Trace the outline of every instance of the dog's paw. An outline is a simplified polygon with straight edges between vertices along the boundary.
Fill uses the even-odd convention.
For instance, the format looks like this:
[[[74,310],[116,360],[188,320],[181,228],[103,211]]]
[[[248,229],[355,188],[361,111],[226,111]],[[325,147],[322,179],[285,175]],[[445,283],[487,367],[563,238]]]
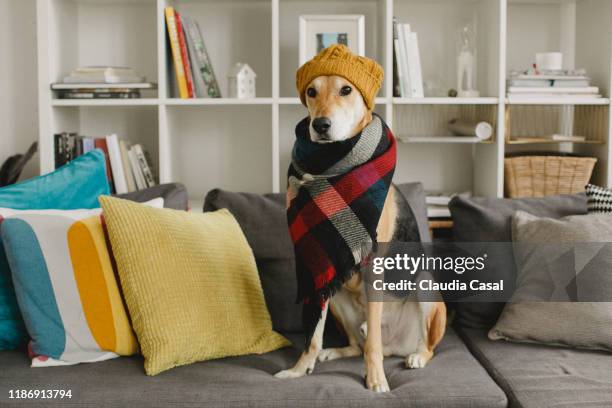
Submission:
[[[411,354],[406,358],[405,363],[406,367],[411,369],[424,368],[432,356],[428,353],[424,352],[416,353]]]
[[[384,370],[381,363],[366,368],[366,376],[365,378],[366,386],[368,389],[378,393],[389,392],[390,388],[388,384]]]
[[[303,376],[307,373],[291,369],[287,369],[274,374],[274,377],[282,379],[294,378],[298,378]]]
[[[368,333],[367,326],[367,321],[364,321],[360,326],[359,330],[361,335],[364,337],[362,338],[367,338],[367,331]]]
[[[320,351],[318,355],[318,360],[321,362],[333,360],[337,359],[342,357],[342,355],[338,349],[336,348],[328,348]]]
[[[368,376],[366,373],[365,382],[368,389],[377,393],[390,392],[390,388],[386,379],[386,377],[383,373],[382,377],[372,376]]]

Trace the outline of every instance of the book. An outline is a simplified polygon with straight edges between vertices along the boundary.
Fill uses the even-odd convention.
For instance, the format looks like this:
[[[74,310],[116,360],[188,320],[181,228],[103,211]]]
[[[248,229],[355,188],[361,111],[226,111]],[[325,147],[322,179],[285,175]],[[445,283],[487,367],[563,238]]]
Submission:
[[[508,87],[528,87],[530,88],[534,87],[538,88],[561,87],[559,88],[568,87],[587,87],[591,85],[588,79],[508,79]]]
[[[447,218],[451,217],[451,214],[449,209],[448,206],[431,205],[427,205],[427,214],[428,218]]]
[[[133,146],[134,152],[138,161],[144,178],[148,187],[152,187],[156,185],[154,177],[145,155],[141,145],[137,144]]]
[[[186,30],[193,44],[195,53],[191,54],[191,61],[197,67],[194,69],[195,75],[199,75],[203,81],[205,86],[205,93],[201,96],[207,96],[213,98],[219,98],[222,96],[214,71],[213,67],[202,36],[199,24],[194,19],[187,19],[187,23]]]
[[[77,134],[75,133],[62,132],[54,135],[54,159],[55,169],[56,169],[66,164],[78,156],[78,145]]]
[[[166,7],[165,10],[166,23],[169,41],[174,67],[178,90],[179,90],[179,96],[184,99],[189,98],[189,93],[187,87],[187,81],[185,75],[185,70],[182,59],[177,28],[174,7]]]
[[[196,39],[194,37],[194,21],[189,17],[182,15],[181,18],[189,55],[192,76],[194,87],[194,96],[203,98],[207,96],[206,87],[201,72],[201,68],[200,61],[197,57],[197,52],[195,44]]]
[[[412,97],[411,88],[408,68],[407,65],[407,53],[405,33],[404,28],[405,24],[397,24],[398,38],[399,70],[400,74],[401,94],[402,97]]]
[[[393,25],[392,29],[393,37],[393,97],[402,97],[402,86],[401,82],[402,74],[398,66],[399,62],[398,60],[399,56],[399,42],[397,26],[397,18],[393,16]]]
[[[508,89],[508,93],[520,94],[520,93],[543,94],[596,94],[599,92],[599,88],[594,86],[580,87],[548,87],[544,88],[540,87],[521,87],[513,86]]]
[[[77,83],[54,83],[50,86],[52,90],[94,90],[104,92],[127,92],[139,89],[156,89],[158,84],[145,82],[131,83],[122,83],[108,84],[75,82]]]
[[[129,146],[127,144],[124,140],[119,140],[119,145],[122,163],[122,166],[124,170],[128,192],[132,192],[136,190],[136,185],[130,163],[128,155]]]
[[[191,70],[189,57],[187,48],[186,41],[181,19],[181,15],[175,10],[176,31],[177,30],[179,44],[186,82],[187,90],[189,99],[194,97],[194,88],[192,75]]]
[[[416,32],[410,32],[410,25],[404,25],[404,31],[406,43],[406,51],[408,72],[408,76],[410,79],[411,95],[409,96],[416,98],[420,98],[424,97],[423,80],[418,41],[418,37]]]
[[[94,138],[94,144],[95,148],[100,149],[104,153],[106,161],[106,168],[107,178],[112,190],[115,191],[114,187],[114,183],[110,161],[110,157],[107,145],[106,138]]]
[[[82,137],[81,141],[83,148],[82,147],[83,154],[87,153],[95,149],[94,140],[93,138],[89,137]]]
[[[133,92],[78,92],[65,91],[61,92],[58,92],[58,98],[61,99],[136,99],[141,97],[140,92],[137,91]]]
[[[80,67],[71,72],[69,75],[63,78],[63,82],[68,84],[71,83],[119,83],[124,82],[128,83],[135,82],[143,82],[144,78],[136,73],[133,69],[126,67],[98,66],[91,66],[87,67]]]
[[[554,141],[559,141],[578,142],[582,142],[586,140],[585,136],[566,135],[558,134],[553,134],[545,137],[547,138]]]
[[[447,206],[452,198],[459,195],[466,197],[471,197],[471,191],[465,191],[460,193],[458,192],[448,192],[430,191],[426,191],[426,204],[428,205]]]
[[[133,147],[129,149],[128,154],[131,169],[134,176],[135,181],[137,189],[139,190],[147,188],[147,185],[139,165],[138,159],[134,151]]]
[[[128,192],[128,188],[126,180],[126,176],[124,171],[119,142],[116,134],[113,134],[106,136],[106,140],[109,154],[111,169],[112,171],[115,189],[116,194],[124,194]]]

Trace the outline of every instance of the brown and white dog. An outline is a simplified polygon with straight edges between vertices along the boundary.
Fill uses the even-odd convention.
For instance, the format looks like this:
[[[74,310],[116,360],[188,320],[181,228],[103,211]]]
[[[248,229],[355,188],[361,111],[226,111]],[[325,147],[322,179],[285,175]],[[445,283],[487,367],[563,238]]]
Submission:
[[[443,302],[418,302],[411,300],[388,302],[367,302],[362,275],[355,273],[325,305],[310,343],[293,368],[279,372],[275,376],[279,378],[296,378],[312,373],[316,360],[325,361],[339,358],[364,355],[366,371],[366,387],[377,392],[390,391],[383,367],[383,357],[392,355],[404,357],[406,368],[423,368],[432,357],[435,348],[444,335],[446,323],[446,309]],[[339,76],[320,76],[311,81],[306,90],[306,102],[311,120],[309,130],[311,141],[319,143],[331,143],[344,140],[359,134],[372,120],[372,110],[368,109],[361,94],[349,81]],[[417,240],[405,237],[405,223],[410,221],[409,210],[405,201],[392,185],[388,193],[377,229],[378,242]],[[345,347],[322,349],[324,327],[328,308],[347,334],[349,345]]]

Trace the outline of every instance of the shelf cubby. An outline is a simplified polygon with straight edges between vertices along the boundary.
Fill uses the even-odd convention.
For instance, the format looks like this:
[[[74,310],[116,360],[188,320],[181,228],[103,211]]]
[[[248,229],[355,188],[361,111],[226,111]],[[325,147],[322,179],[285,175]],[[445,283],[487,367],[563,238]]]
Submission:
[[[556,145],[569,142],[565,140],[552,140],[551,135],[576,136],[584,137],[585,141],[573,141],[569,143],[597,144],[602,145],[606,143],[609,126],[609,106],[605,105],[507,105],[506,110],[506,144],[549,144]]]
[[[409,23],[412,31],[417,33],[420,51],[425,97],[445,97],[450,89],[457,89],[457,58],[460,48],[461,28],[467,24],[475,31],[474,42],[476,65],[476,88],[483,97],[498,96],[499,66],[500,10],[501,2],[494,0],[394,0],[394,13],[399,23]]]
[[[52,38],[47,38],[48,47],[43,51],[47,52],[48,76],[48,83],[43,85],[48,87],[50,83],[60,81],[74,69],[80,66],[128,66],[135,69],[140,74],[146,77],[147,81],[157,82],[157,9],[155,0],[128,1],[86,0],[56,0],[39,2],[39,7],[48,13],[47,27],[52,34]],[[143,96],[156,97],[156,91],[143,91]]]
[[[280,97],[295,97],[295,73],[299,65],[299,50],[298,46],[299,34],[299,15],[336,14],[359,14],[365,16],[365,52],[366,56],[373,58],[385,65],[384,43],[386,22],[385,17],[385,0],[364,0],[360,1],[348,0],[279,0],[280,7],[279,12],[279,58],[280,70],[279,75]],[[384,86],[379,95],[384,96]]]
[[[178,181],[188,186],[190,198],[195,201],[202,200],[207,192],[215,188],[221,188],[233,191],[254,192],[272,191],[271,177],[272,167],[271,111],[269,106],[212,106],[202,109],[198,106],[168,106],[167,111],[167,140],[162,141],[170,159],[169,174],[165,175],[166,181]]]
[[[488,123],[496,130],[497,125],[497,105],[475,105],[459,104],[455,105],[439,104],[428,105],[416,104],[394,106],[394,125],[396,137],[405,142],[423,142],[434,143],[439,140],[448,143],[495,143],[495,134],[489,139],[480,142],[476,137],[462,136],[454,136],[448,128],[448,123],[454,119],[476,122],[484,121]]]
[[[271,0],[208,0],[204,1],[182,0],[166,0],[165,5],[175,7],[178,12],[197,21],[200,27],[221,93],[222,97],[227,97],[228,91],[228,73],[237,62],[248,63],[257,75],[256,82],[256,97],[272,97],[272,67]],[[174,68],[168,60],[168,80],[167,97],[176,98],[177,92],[174,77]]]
[[[147,153],[155,177],[159,180],[159,163],[158,112],[158,108],[154,106],[86,106],[74,107],[63,106],[54,108],[53,133],[68,132],[75,132],[83,136],[101,138],[111,134],[116,134],[120,140],[124,140],[132,144],[140,144]],[[44,141],[51,144],[47,147],[53,150],[53,135]],[[53,168],[53,156],[48,166]]]

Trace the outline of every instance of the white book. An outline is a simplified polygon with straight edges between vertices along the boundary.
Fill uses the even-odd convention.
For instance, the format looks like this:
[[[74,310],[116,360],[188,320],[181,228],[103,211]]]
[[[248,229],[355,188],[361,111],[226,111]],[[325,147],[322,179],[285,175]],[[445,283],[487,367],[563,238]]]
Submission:
[[[407,62],[405,28],[406,26],[410,30],[409,24],[397,24],[398,34],[398,39],[399,53],[397,50],[396,52],[398,59],[398,75],[400,76],[401,90],[401,97],[411,97],[411,91],[410,80]]]
[[[137,158],[143,175],[147,185],[147,187],[152,187],[156,185],[153,175],[141,145],[137,144],[133,146],[133,149]]]
[[[125,82],[119,83],[102,83],[80,82],[75,82],[73,83],[55,83],[51,84],[51,90],[89,89],[100,89],[98,88],[107,89],[154,89],[157,87],[155,83],[142,83],[144,82],[132,83]]]
[[[417,33],[411,32],[409,26],[404,25],[404,33],[406,41],[406,50],[408,70],[408,75],[410,79],[411,93],[411,97],[418,98],[424,97],[423,81]]]
[[[128,152],[128,155],[132,172],[134,175],[136,185],[138,190],[146,189],[146,182],[143,175],[137,157],[132,147]]]
[[[596,94],[599,92],[599,88],[595,86],[577,87],[526,87],[510,86],[508,92],[517,94],[522,93],[529,93],[534,94],[538,93],[547,94]]]
[[[560,134],[554,134],[546,137],[554,141],[565,141],[578,142],[582,142],[586,140],[586,137],[584,136],[564,135]]]
[[[136,185],[130,163],[128,155],[129,147],[124,140],[120,140],[119,145],[121,154],[122,164],[124,171],[128,192],[136,191]]]
[[[447,206],[429,205],[427,207],[427,214],[428,218],[447,218],[451,217],[450,211],[448,207]]]
[[[124,194],[128,192],[128,189],[124,172],[119,142],[116,134],[112,134],[105,137],[106,138],[107,145],[115,187],[116,194]]]
[[[400,46],[399,39],[394,39],[395,59],[396,57],[397,71],[398,79],[400,90],[400,96],[405,96],[404,82],[404,78],[403,67],[400,61]]]

